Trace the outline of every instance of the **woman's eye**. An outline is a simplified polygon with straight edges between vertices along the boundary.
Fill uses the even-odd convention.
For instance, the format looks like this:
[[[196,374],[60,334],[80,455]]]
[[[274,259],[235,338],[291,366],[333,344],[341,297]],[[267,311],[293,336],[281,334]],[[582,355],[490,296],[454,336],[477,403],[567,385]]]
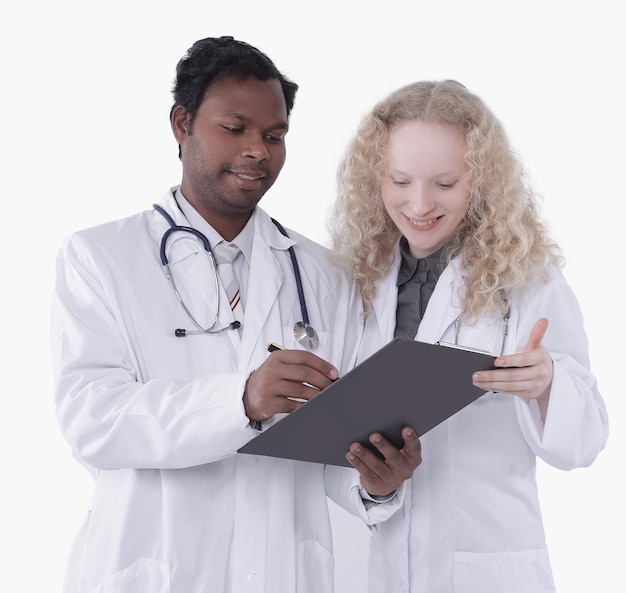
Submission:
[[[400,180],[392,180],[392,183],[397,186],[405,186],[409,185],[409,183],[408,181]]]
[[[454,187],[455,185],[455,183],[439,183],[438,186],[443,189],[450,189]]]

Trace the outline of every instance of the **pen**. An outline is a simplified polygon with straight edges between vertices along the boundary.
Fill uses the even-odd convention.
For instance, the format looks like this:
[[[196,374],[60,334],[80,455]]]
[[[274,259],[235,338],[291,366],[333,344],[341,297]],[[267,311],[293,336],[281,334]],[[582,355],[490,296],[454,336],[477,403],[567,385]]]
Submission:
[[[269,353],[279,350],[283,350],[287,349],[283,346],[274,342],[266,343],[266,349]],[[294,397],[290,397],[287,399],[291,399],[298,402],[305,403],[307,402],[307,400]],[[303,384],[309,387],[319,390],[318,388],[308,383],[304,382]]]
[[[283,350],[286,348],[274,342],[269,342],[271,343],[266,344],[266,350],[271,353],[277,350]]]
[[[269,353],[279,350],[283,350],[287,349],[283,346],[274,342],[266,343],[266,349]],[[315,386],[305,382],[303,384],[307,386],[312,387],[318,390],[320,389]],[[297,398],[288,398],[296,401],[300,401],[304,402],[307,400],[301,400]],[[334,382],[336,379],[331,380]]]

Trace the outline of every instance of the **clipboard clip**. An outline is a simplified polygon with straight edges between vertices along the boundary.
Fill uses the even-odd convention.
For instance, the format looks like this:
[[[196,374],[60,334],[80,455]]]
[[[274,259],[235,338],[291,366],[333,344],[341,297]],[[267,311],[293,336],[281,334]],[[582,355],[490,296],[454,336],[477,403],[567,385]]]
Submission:
[[[441,346],[452,348],[465,351],[488,355],[492,355],[492,353],[486,350],[475,348],[464,346],[457,344],[441,341],[439,341],[434,344]]]

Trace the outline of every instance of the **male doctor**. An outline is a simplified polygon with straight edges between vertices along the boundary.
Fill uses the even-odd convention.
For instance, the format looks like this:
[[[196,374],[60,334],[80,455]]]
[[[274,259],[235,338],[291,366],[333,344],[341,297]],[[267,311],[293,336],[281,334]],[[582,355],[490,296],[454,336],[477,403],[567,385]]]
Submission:
[[[265,54],[245,43],[224,36],[197,41],[178,64],[170,119],[183,167],[182,183],[166,192],[155,209],[76,233],[65,241],[59,255],[53,314],[53,349],[56,408],[60,426],[77,459],[90,470],[96,482],[90,508],[73,546],[66,576],[64,592],[167,593],[330,593],[333,589],[332,545],[326,495],[371,524],[391,516],[402,502],[402,485],[421,461],[419,440],[411,429],[405,429],[402,451],[375,434],[370,437],[385,458],[384,462],[357,442],[345,453],[356,470],[281,459],[236,455],[237,450],[262,430],[313,397],[353,365],[359,312],[345,277],[330,267],[325,249],[292,231],[287,236],[257,204],[276,179],[285,161],[285,138],[298,85],[283,76]],[[225,274],[210,267],[210,253],[226,242],[239,248],[232,267],[239,294],[230,306]],[[310,322],[301,345],[293,327],[303,316],[292,259],[291,246],[299,264],[299,280]],[[280,341],[286,350],[267,353],[267,342]]]

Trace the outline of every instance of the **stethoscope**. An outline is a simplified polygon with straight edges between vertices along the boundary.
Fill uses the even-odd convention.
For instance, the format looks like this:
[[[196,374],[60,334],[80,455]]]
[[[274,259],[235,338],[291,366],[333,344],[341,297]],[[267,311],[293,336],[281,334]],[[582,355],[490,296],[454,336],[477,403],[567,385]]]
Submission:
[[[218,317],[220,301],[219,278],[216,261],[208,239],[205,235],[193,227],[177,225],[170,215],[160,205],[154,204],[153,208],[164,217],[170,226],[165,232],[161,240],[160,249],[160,258],[166,277],[170,283],[178,300],[195,327],[196,331],[179,328],[174,331],[176,337],[185,337],[191,334],[218,334],[225,331],[239,329],[241,325],[240,321],[235,321],[222,328],[216,328]],[[204,327],[198,323],[186,305],[176,286],[169,264],[166,252],[167,242],[171,235],[177,232],[191,233],[201,242],[208,257],[214,277],[215,295],[215,317],[209,327]],[[315,349],[319,343],[319,338],[314,328],[310,325],[298,262],[293,246],[288,248],[292,263],[302,316],[302,321],[298,321],[294,326],[294,335],[297,341],[308,349]],[[285,237],[290,238],[284,228],[279,222],[272,218],[272,222]]]
[[[461,345],[459,343],[460,330],[462,325],[461,316],[459,316],[455,319],[454,326],[454,342],[446,342],[440,341],[436,344],[483,354],[492,354],[488,351]],[[504,290],[500,290],[501,294],[507,309],[503,317],[503,329],[500,356],[504,354],[505,347],[509,329],[509,321],[511,313],[511,307],[507,296]]]

